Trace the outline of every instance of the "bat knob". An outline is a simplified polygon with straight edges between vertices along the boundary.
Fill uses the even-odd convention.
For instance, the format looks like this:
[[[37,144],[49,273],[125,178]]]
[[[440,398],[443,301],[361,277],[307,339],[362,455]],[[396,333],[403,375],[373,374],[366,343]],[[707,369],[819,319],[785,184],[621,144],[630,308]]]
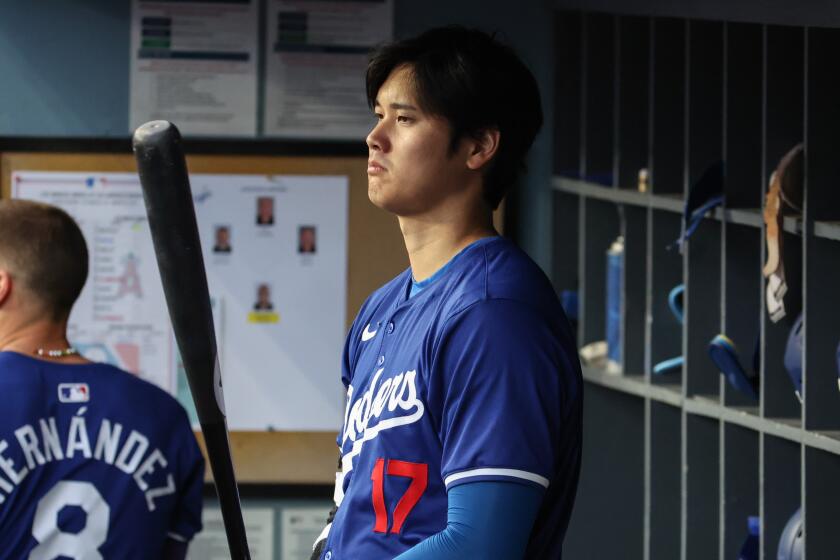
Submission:
[[[133,148],[136,150],[143,147],[159,145],[163,142],[180,141],[181,136],[176,126],[171,122],[164,120],[156,120],[145,123],[136,129],[133,136]]]

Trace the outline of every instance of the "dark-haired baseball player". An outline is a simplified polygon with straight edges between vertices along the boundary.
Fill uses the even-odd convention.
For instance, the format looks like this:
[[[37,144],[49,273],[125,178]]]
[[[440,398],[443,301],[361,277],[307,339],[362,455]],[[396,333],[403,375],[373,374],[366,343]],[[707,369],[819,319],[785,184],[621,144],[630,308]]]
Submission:
[[[384,46],[374,53],[367,70],[367,94],[377,121],[368,137],[368,196],[376,206],[397,216],[412,266],[369,296],[355,320],[345,345],[342,379],[348,394],[343,426],[338,438],[342,464],[336,488],[336,511],[315,546],[314,557],[326,560],[537,559],[559,559],[577,485],[581,453],[582,386],[578,358],[570,328],[549,280],[527,255],[493,229],[492,213],[523,168],[523,160],[543,122],[536,79],[510,48],[483,32],[450,26]]]

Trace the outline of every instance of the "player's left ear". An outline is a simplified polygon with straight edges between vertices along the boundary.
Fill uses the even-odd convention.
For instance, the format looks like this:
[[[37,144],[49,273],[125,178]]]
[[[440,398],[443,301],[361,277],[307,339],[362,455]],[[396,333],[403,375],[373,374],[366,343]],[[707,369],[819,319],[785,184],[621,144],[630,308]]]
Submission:
[[[478,170],[485,166],[495,155],[499,147],[500,135],[498,128],[488,128],[478,131],[471,139],[471,146],[468,154],[467,167],[473,170]]]

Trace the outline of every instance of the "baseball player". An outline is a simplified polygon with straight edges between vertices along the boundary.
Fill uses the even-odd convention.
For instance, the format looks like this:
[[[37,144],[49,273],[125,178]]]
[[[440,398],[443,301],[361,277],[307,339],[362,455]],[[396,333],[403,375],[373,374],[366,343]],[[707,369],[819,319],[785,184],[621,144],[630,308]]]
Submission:
[[[165,391],[113,366],[85,361],[66,339],[67,318],[87,278],[88,254],[82,234],[75,222],[60,209],[27,201],[0,201],[0,394],[6,395],[0,416],[0,558],[48,560],[59,559],[184,559],[190,539],[200,530],[204,463],[184,409]]]
[[[580,469],[582,388],[578,356],[568,322],[548,279],[531,259],[492,229],[492,213],[523,167],[523,159],[543,121],[535,78],[511,50],[483,32],[449,26],[382,47],[373,54],[367,70],[367,96],[377,120],[369,135],[368,194],[373,204],[397,216],[412,266],[372,294],[363,305],[350,330],[343,357],[342,380],[347,390],[344,423],[337,439],[341,457],[331,521],[315,544],[313,557],[325,560],[388,559],[558,559],[574,499]]]

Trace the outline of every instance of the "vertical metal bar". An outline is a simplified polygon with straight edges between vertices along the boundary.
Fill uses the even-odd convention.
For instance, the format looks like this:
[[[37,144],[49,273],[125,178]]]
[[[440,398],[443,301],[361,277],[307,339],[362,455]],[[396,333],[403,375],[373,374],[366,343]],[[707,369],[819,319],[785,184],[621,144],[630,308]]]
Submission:
[[[578,201],[579,220],[578,235],[579,239],[578,254],[578,289],[579,293],[578,298],[578,343],[582,345],[585,339],[586,327],[586,285],[587,270],[586,263],[586,219],[587,215],[586,208],[586,199],[585,195],[580,195]]]
[[[620,101],[621,89],[621,34],[620,17],[614,14],[613,19],[614,38],[613,36],[613,53],[614,57],[613,76],[613,142],[612,165],[613,171],[612,184],[613,188],[619,188],[620,143],[621,123]]]
[[[725,557],[726,517],[726,424],[722,419],[719,423],[719,481],[718,526],[719,532],[718,555],[721,559]],[[722,85],[722,158],[726,161],[727,149],[728,107],[727,100],[729,68],[728,61],[729,34],[730,30],[729,26],[725,21],[723,27],[722,70],[723,74]],[[720,265],[721,269],[720,284],[720,292],[721,296],[719,304],[720,319],[719,324],[721,332],[727,332],[726,313],[727,285],[726,248],[727,230],[727,224],[724,213],[721,220],[720,253]],[[726,405],[725,395],[726,387],[721,376],[719,383],[719,392],[721,404]],[[723,179],[726,183],[726,175]]]
[[[580,14],[580,70],[581,74],[580,85],[580,113],[579,148],[580,152],[579,163],[579,179],[583,179],[586,175],[587,171],[587,153],[586,149],[587,135],[587,110],[588,54],[587,50],[588,46],[588,22],[585,14]]]
[[[767,91],[768,55],[768,30],[767,25],[762,25],[762,122],[761,145],[761,208],[765,203],[765,191],[764,187],[767,183],[767,136],[768,128],[767,121],[768,99]],[[765,498],[765,434],[762,430],[759,434],[759,517],[761,524],[759,535],[759,559],[763,560],[767,553],[766,536],[764,528],[766,527]],[[758,270],[760,287],[758,320],[760,329],[759,338],[759,355],[761,356],[759,370],[760,379],[764,380],[766,359],[765,346],[765,323],[763,319],[765,306],[764,283],[763,275]],[[759,417],[765,419],[765,399],[766,383],[762,382],[760,386],[759,407]],[[765,225],[762,219],[761,226],[761,263],[765,263],[766,255],[766,245],[764,241],[766,236]]]
[[[683,152],[683,196],[687,198],[688,186],[689,129],[690,85],[690,28],[688,20],[684,21],[684,63],[685,73],[684,77]],[[681,474],[681,560],[687,560],[688,491],[687,473],[689,468],[687,458],[688,454],[687,443],[687,414],[684,404],[681,410],[681,462],[683,467]],[[687,356],[687,341],[690,309],[690,305],[684,305],[684,312],[682,344],[682,355]],[[683,257],[683,279],[685,287],[684,299],[686,303],[690,302],[687,266],[690,248],[686,243],[686,251]],[[686,381],[687,373],[687,368],[684,363],[682,375],[682,396],[686,396],[687,385]]]
[[[644,517],[643,556],[644,560],[650,560],[651,520],[651,494],[652,444],[652,405],[650,396],[646,395],[644,401],[644,445],[645,449],[644,456]]]
[[[645,343],[644,366],[645,383],[649,386],[651,382],[652,350],[653,260],[653,210],[648,202],[646,209],[646,222],[645,241],[646,245],[645,262],[646,279],[645,286]],[[652,404],[649,394],[645,399],[645,439],[644,492],[645,501],[644,508],[644,527],[643,556],[644,560],[650,560],[651,554],[652,464]],[[647,161],[648,173],[648,196],[652,189],[653,140],[654,132],[654,64],[655,20],[651,16],[648,20],[649,34],[648,57],[648,111],[647,115],[648,129]]]
[[[809,30],[807,26],[804,30],[803,63],[803,136],[805,162],[803,182],[803,213],[802,236],[802,280],[803,348],[807,348],[808,322],[808,300],[807,296],[808,274],[808,240],[811,230],[810,225],[808,183],[808,144],[809,100]],[[806,491],[807,483],[807,449],[803,440],[801,451],[800,471],[801,475],[800,488],[802,515],[803,536],[805,543],[803,560],[807,560],[807,496]],[[807,371],[807,352],[803,351],[802,356],[802,372],[803,408],[802,421],[800,426],[804,436],[808,426]]]
[[[645,299],[645,349],[644,368],[646,381],[649,385],[651,381],[652,359],[653,273],[653,210],[650,204],[650,198],[653,186],[654,149],[655,121],[655,106],[654,102],[655,94],[654,82],[655,76],[655,19],[650,17],[649,22],[650,35],[649,50],[648,95],[648,143],[647,150],[648,184],[647,191],[648,199],[646,207],[647,228],[646,233],[646,273],[647,277]]]
[[[645,339],[644,372],[646,384],[651,384],[652,353],[653,258],[653,210],[648,200],[646,207],[646,222],[645,241],[646,245],[645,266],[646,275],[645,292]],[[650,560],[651,548],[652,472],[652,404],[649,395],[645,398],[645,431],[644,528],[643,560]],[[655,92],[654,85],[655,19],[651,17],[648,21],[649,34],[648,53],[648,97],[647,126],[648,130],[647,141],[647,161],[648,177],[647,192],[649,197],[652,190],[653,147],[654,129],[654,100]]]
[[[580,13],[580,90],[579,169],[579,178],[584,179],[586,172],[586,123],[587,105],[586,101],[587,87],[587,20],[585,14]],[[582,194],[579,198],[579,229],[578,268],[579,272],[578,285],[579,294],[578,299],[578,331],[579,343],[583,342],[586,329],[586,224],[586,199]]]

